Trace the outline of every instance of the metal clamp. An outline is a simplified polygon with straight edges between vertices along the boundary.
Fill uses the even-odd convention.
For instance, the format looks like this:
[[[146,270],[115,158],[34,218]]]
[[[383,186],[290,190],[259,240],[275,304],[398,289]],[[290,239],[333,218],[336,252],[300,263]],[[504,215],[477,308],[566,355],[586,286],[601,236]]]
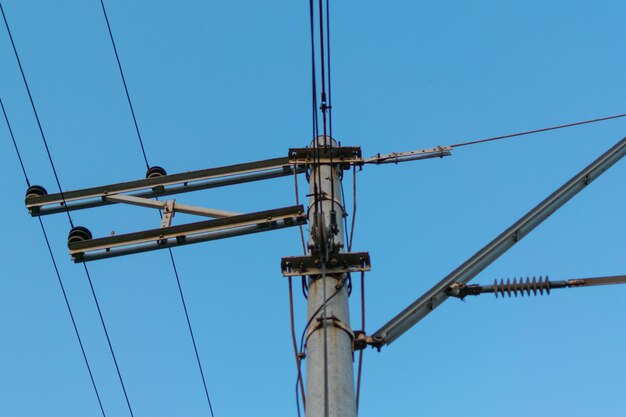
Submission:
[[[325,266],[325,273],[330,275],[354,272],[371,271],[370,257],[368,252],[355,252],[353,253],[333,253]],[[322,262],[319,256],[296,256],[294,257],[284,257],[281,261],[281,265],[282,275],[286,277],[293,276],[309,276],[322,275]]]
[[[305,339],[305,344],[307,343],[310,336],[316,331],[323,328],[325,319],[326,321],[330,320],[332,325],[344,331],[350,338],[350,340],[354,342],[355,338],[355,334],[348,325],[333,315],[327,318],[319,317],[316,319],[317,323],[314,327],[310,327],[307,332]]]

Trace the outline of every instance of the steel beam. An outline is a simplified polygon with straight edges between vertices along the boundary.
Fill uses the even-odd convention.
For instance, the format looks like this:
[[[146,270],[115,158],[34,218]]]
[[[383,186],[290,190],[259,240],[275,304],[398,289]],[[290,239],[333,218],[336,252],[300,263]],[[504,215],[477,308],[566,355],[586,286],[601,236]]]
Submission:
[[[563,185],[495,239],[471,257],[437,284],[372,335],[373,344],[378,347],[391,343],[433,310],[449,297],[447,292],[452,283],[465,284],[498,258],[590,183],[623,157],[626,153],[626,138],[624,138]]]
[[[116,203],[105,198],[109,195],[124,193],[130,193],[134,196],[151,198],[231,185],[291,175],[304,172],[304,168],[291,165],[288,157],[283,157],[253,162],[200,170],[114,184],[41,196],[33,196],[26,199],[26,206],[32,216],[38,216],[74,210],[96,207]]]
[[[306,223],[306,218],[303,207],[301,205],[210,220],[137,232],[68,243],[70,254],[75,262],[80,262],[111,257],[126,254],[160,249],[222,238],[229,237],[294,226]],[[117,253],[116,248],[124,248],[123,253]]]

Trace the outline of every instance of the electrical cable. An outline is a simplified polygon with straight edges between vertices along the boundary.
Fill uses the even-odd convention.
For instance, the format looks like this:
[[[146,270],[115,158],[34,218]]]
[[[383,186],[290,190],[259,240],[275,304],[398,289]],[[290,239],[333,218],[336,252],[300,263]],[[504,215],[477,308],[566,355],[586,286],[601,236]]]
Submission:
[[[7,19],[1,3],[0,8],[11,43],[19,66],[23,81],[27,90],[32,109],[36,118],[40,133],[42,137],[48,156],[59,190],[68,219],[72,228],[74,227],[70,212],[66,205],[63,192],[47,142],[30,90],[13,38],[11,34]],[[124,385],[123,380],[108,333],[91,280],[86,264],[83,262],[84,267],[92,290],[92,294],[100,315],[101,322],[106,335],[110,352],[113,358],[120,383],[123,389],[124,394],[131,416],[134,416],[126,390]]]
[[[0,8],[8,35],[18,64],[23,81],[25,85],[34,115],[46,150],[57,185],[63,201],[64,203],[65,201],[62,189],[56,169],[52,159],[51,153],[43,130],[38,113],[36,109],[32,95],[22,65],[7,19],[6,15],[0,1]],[[71,217],[67,209],[66,211],[71,228],[74,227]]]
[[[168,248],[169,253],[174,271],[185,315],[194,350],[197,362],[200,372],[205,394],[206,396],[210,411],[212,416],[214,416],[214,412],[208,391],[204,374],[199,355],[195,339],[187,309],[183,292],[175,262],[171,248]]]
[[[359,350],[358,367],[357,373],[356,396],[356,409],[358,414],[360,394],[362,371],[363,355],[364,349]],[[361,270],[361,330],[365,333],[365,280],[364,278],[365,272]]]
[[[295,357],[298,376],[297,385],[299,382],[303,405],[305,408],[306,399],[301,369],[301,359],[299,355],[295,331],[295,320],[294,309],[293,290],[292,277],[288,277],[289,297],[290,321],[290,329]],[[299,190],[297,176],[297,167],[294,163],[293,169],[294,175],[294,189],[296,205],[300,205],[299,196]],[[303,253],[306,257],[306,247],[303,229],[302,225],[299,225],[299,227]],[[304,290],[306,285],[306,276],[302,276],[302,287],[305,298],[307,298],[307,294]],[[300,409],[299,405],[298,392],[296,387],[296,399],[298,414],[300,414]]]
[[[471,145],[504,139],[528,135],[554,130],[587,124],[610,120],[619,118],[626,117],[626,112],[625,114],[621,114],[582,121],[548,127],[544,128],[521,132],[499,136],[476,140],[450,145],[453,148]]]
[[[125,91],[135,128],[139,141],[144,160],[146,165],[146,169],[150,169],[145,149],[136,118],[134,109],[129,92],[119,56],[112,32],[106,9],[104,4],[104,0],[100,0],[108,31],[109,35],[114,51],[119,70]]]
[[[38,217],[43,236],[50,255],[54,270],[71,320],[75,334],[77,338],[86,367],[103,417],[106,417],[100,395],[96,385],[92,370],[87,357],[85,350],[69,300],[53,253],[47,233],[41,217]],[[30,182],[16,141],[3,103],[0,97],[0,103],[10,135],[12,139],[14,147],[22,169],[27,186],[30,187]]]
[[[89,271],[85,262],[82,262],[88,281],[91,291],[93,297],[95,302],[100,320],[105,334],[110,351],[120,382],[123,392],[131,417],[135,417],[133,412],[121,373],[112,345],[110,338],[103,316],[93,284]]]
[[[356,181],[357,175],[356,166],[353,166],[353,212],[351,222],[350,233],[350,237],[348,243],[348,252],[350,252],[352,248],[354,233],[355,225],[355,221],[357,210],[357,179]]]
[[[205,395],[209,408],[211,416],[214,416],[214,412],[208,391],[206,380],[199,355],[198,349],[186,304],[185,298],[172,249],[168,248],[171,262],[183,308],[196,359],[200,374]],[[124,88],[128,103],[145,164],[147,169],[151,169],[147,158],[145,148],[140,131],[132,102],[115,41],[104,2],[104,0],[100,0],[109,35]]]
[[[301,368],[301,360],[298,349],[295,332],[294,313],[293,293],[292,284],[292,277],[288,277],[289,300],[290,318],[290,329],[296,364],[297,372],[296,399],[298,411],[299,414],[298,386],[299,385],[302,398],[303,406],[306,407],[306,399],[303,382]]]
[[[2,100],[0,97],[0,106],[2,109],[3,114],[10,134],[15,150],[19,160],[19,162],[27,184],[27,187],[30,187],[31,185],[27,175],[23,161],[16,142],[6,111]]]

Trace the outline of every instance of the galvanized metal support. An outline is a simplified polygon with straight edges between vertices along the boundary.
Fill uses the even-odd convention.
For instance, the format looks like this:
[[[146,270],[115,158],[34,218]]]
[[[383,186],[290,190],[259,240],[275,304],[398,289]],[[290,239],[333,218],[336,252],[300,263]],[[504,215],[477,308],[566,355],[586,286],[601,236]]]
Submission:
[[[174,226],[167,226],[149,230],[94,239],[84,239],[68,242],[70,254],[75,262],[83,262],[173,247],[255,233],[295,226],[306,223],[306,217],[303,206],[300,205],[203,221]]]
[[[505,231],[471,257],[437,284],[372,335],[373,344],[378,347],[391,343],[442,303],[450,296],[448,291],[453,284],[465,284],[498,258],[579,192],[623,157],[626,153],[626,138],[624,138],[572,178]]]
[[[348,303],[348,292],[345,273],[334,274],[326,270],[326,263],[322,263],[319,275],[311,275],[308,279],[308,317],[312,326],[306,344],[307,369],[306,376],[307,397],[306,410],[306,417],[356,417],[356,410],[353,365],[353,333],[345,330],[350,328],[350,321]],[[339,161],[332,163],[324,161],[320,163],[311,165],[309,178],[310,188],[310,201],[308,219],[310,229],[309,244],[311,256],[334,251],[343,252],[344,236],[342,221],[344,210],[339,198],[332,199],[333,194],[339,197],[341,188],[340,169]],[[314,141],[311,148],[327,149],[338,146],[332,138],[320,136]]]

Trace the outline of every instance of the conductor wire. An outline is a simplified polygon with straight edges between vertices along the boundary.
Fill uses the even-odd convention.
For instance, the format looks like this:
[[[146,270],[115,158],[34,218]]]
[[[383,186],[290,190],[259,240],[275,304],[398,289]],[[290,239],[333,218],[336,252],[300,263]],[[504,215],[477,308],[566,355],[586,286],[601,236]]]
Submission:
[[[600,122],[619,118],[626,117],[626,113],[611,116],[598,118],[582,121],[554,126],[538,129],[493,137],[450,145],[452,147],[459,147],[494,141],[510,138],[528,135],[576,126]]]
[[[61,185],[51,154],[40,120],[25,74],[8,22],[6,15],[1,2],[0,3],[0,11],[2,14],[5,25],[20,71],[30,102],[38,127],[41,136],[47,153],[48,157],[64,206],[65,206],[65,199]],[[71,227],[73,228],[74,226],[73,222],[68,210],[66,210],[67,216]]]
[[[207,386],[206,380],[202,366],[194,334],[189,315],[178,271],[172,249],[168,248],[169,256],[175,277],[186,321],[193,347],[196,360],[200,374],[204,392],[209,408],[211,416],[215,416]],[[150,167],[148,160],[132,102],[114,38],[105,5],[104,0],[100,0],[109,35],[115,55],[116,60],[134,124],[136,132],[146,167],[149,171]]]
[[[143,142],[139,128],[131,98],[129,92],[116,45],[112,32],[107,12],[105,7],[104,0],[100,0],[101,5],[102,9],[105,19],[109,35],[113,48],[118,67],[125,91],[126,96],[140,145],[146,167],[148,169],[150,168],[146,154],[145,148]]]
[[[68,312],[70,317],[75,334],[77,338],[86,367],[103,417],[107,417],[106,416],[101,399],[86,353],[70,303],[54,256],[46,230],[41,217],[38,217],[39,222],[42,232],[54,269],[65,303]],[[28,187],[30,187],[30,182],[16,141],[3,103],[0,97],[0,103],[10,135]]]
[[[54,174],[68,219],[72,228],[74,227],[71,215],[65,201],[63,192],[47,142],[38,114],[20,59],[8,23],[2,4],[0,2],[0,9],[16,58],[29,98],[33,112],[35,116],[42,139],[47,152],[48,158]],[[99,305],[95,292],[91,283],[91,279],[86,265],[83,261],[84,268],[92,290],[92,294],[99,313],[102,325],[106,335],[109,349],[115,364],[117,373],[126,401],[131,416],[134,416],[132,409],[124,384],[123,380],[108,333]]]

